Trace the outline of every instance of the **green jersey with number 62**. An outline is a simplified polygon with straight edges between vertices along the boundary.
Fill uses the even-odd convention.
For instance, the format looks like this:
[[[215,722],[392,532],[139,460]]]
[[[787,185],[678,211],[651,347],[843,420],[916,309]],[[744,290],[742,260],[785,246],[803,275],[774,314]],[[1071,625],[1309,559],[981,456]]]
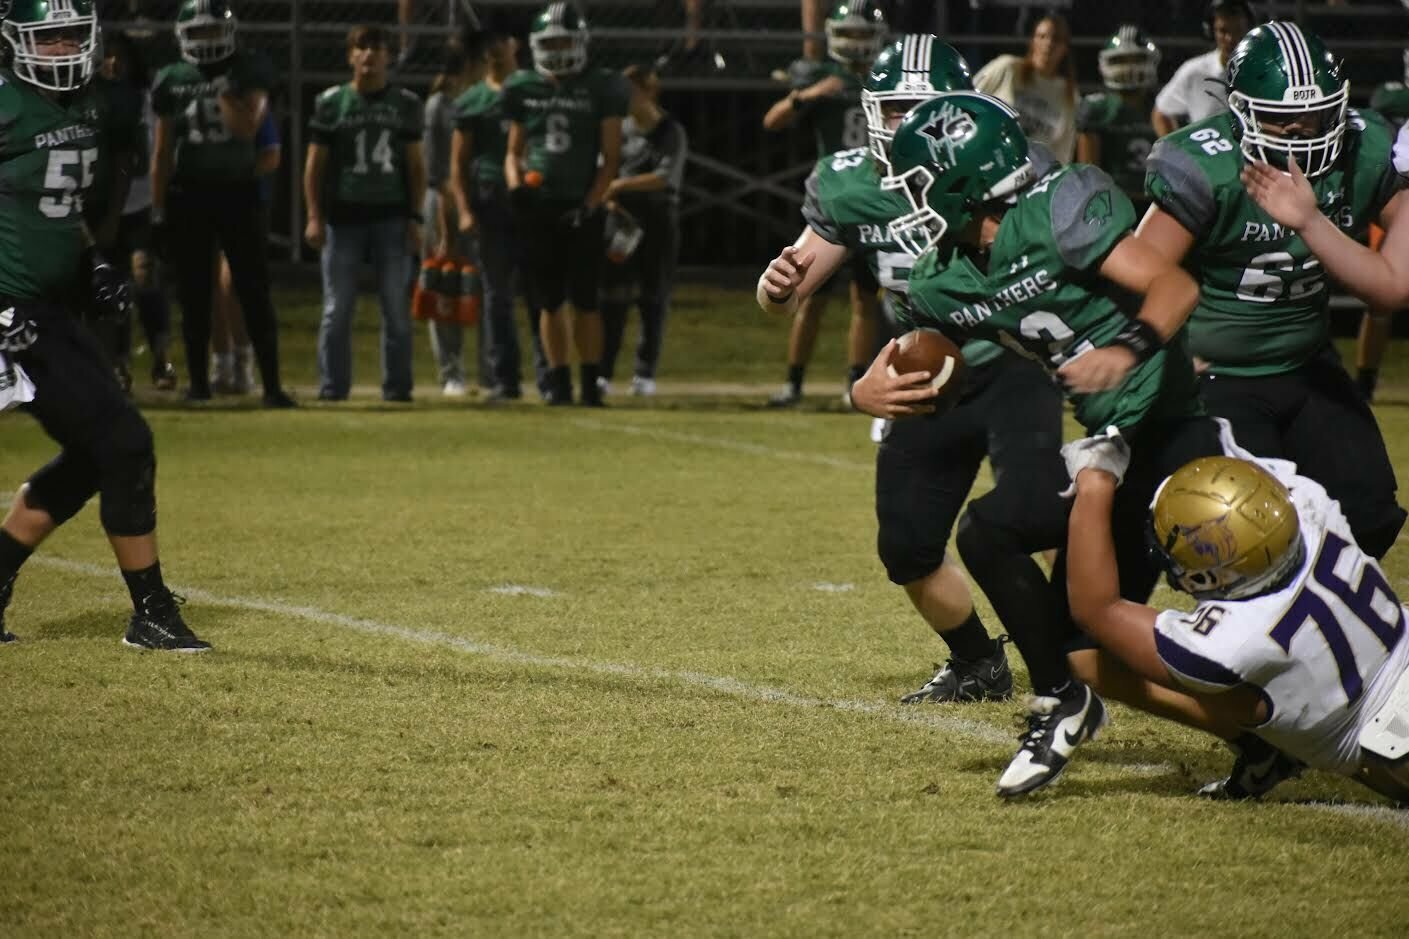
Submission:
[[[1101,166],[1133,201],[1144,201],[1144,179],[1147,159],[1157,137],[1150,120],[1150,104],[1139,107],[1127,104],[1120,94],[1102,92],[1088,95],[1079,103],[1076,120],[1077,132],[1091,134],[1099,140]]]
[[[474,179],[483,182],[502,184],[504,176],[503,170],[507,146],[508,122],[503,113],[502,90],[491,87],[487,81],[481,81],[464,92],[454,102],[456,127],[469,135],[473,154],[471,171]]]
[[[790,68],[789,81],[793,90],[803,90],[827,78],[835,76],[841,80],[843,88],[841,94],[813,100],[803,106],[803,116],[811,124],[820,159],[834,152],[867,146],[868,126],[861,99],[864,77],[842,64],[832,60],[818,62],[799,60]]]
[[[274,69],[268,58],[258,53],[242,49],[225,59],[209,64],[198,65],[183,61],[172,63],[159,71],[153,85],[152,102],[154,113],[170,122],[174,148],[173,183],[219,184],[254,180],[256,155],[253,141],[234,138],[221,119],[218,97],[223,89],[238,96],[256,90],[268,91],[274,83]]]
[[[1188,326],[1192,353],[1207,361],[1213,374],[1256,376],[1280,374],[1300,367],[1329,341],[1328,284],[1322,267],[1298,235],[1274,222],[1246,193],[1239,176],[1244,163],[1234,132],[1234,116],[1227,112],[1196,122],[1161,139],[1151,153],[1145,185],[1151,198],[1195,237],[1185,261],[1201,284],[1200,299]],[[1342,152],[1332,169],[1311,180],[1323,213],[1347,234],[1363,243],[1370,224],[1402,184],[1390,162],[1393,132],[1379,114],[1350,110]]]
[[[329,150],[324,180],[327,218],[331,224],[368,221],[404,215],[412,210],[406,156],[407,145],[420,141],[424,124],[422,102],[413,92],[390,84],[373,93],[361,93],[349,83],[328,88],[319,96],[309,125],[311,140]]]
[[[525,134],[525,162],[528,169],[540,171],[544,177],[540,193],[548,199],[577,202],[584,200],[597,174],[601,140],[601,123],[604,119],[625,117],[629,92],[621,75],[605,69],[589,68],[579,73],[565,74],[553,80],[533,71],[521,70],[508,77],[503,88],[503,115],[523,126]]]
[[[1084,352],[1106,345],[1126,326],[1136,310],[1123,308],[1117,301],[1118,289],[1098,275],[1097,268],[1136,222],[1133,206],[1107,174],[1093,166],[1074,164],[1052,170],[1022,191],[1004,216],[989,254],[985,272],[964,251],[938,245],[919,257],[909,279],[911,309],[918,325],[936,327],[953,337],[992,339],[1052,370]],[[1181,333],[1149,359],[1133,368],[1115,389],[1090,395],[1070,395],[1079,422],[1092,435],[1112,425],[1129,432],[1151,417],[1177,417],[1203,413],[1195,391],[1193,368]]]
[[[20,80],[9,69],[0,69],[0,296],[16,299],[54,298],[73,290],[85,241],[83,230],[83,196],[93,185],[106,144],[102,130],[108,120],[106,100],[101,87],[95,82],[69,94],[62,103]]]

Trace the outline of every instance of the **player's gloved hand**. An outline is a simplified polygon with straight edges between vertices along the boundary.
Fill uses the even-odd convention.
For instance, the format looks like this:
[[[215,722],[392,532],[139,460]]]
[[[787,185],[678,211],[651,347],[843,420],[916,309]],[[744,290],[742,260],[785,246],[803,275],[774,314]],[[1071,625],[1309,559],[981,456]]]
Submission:
[[[1114,477],[1117,485],[1121,483],[1128,468],[1131,456],[1129,446],[1116,427],[1111,426],[1102,434],[1073,441],[1064,445],[1061,450],[1071,483],[1060,495],[1064,498],[1075,496],[1077,476],[1084,470],[1090,469],[1106,472]]]
[[[125,275],[113,266],[99,253],[95,251],[92,254],[92,265],[91,280],[94,311],[100,319],[122,320],[129,314],[131,304],[130,286]]]
[[[17,307],[12,306],[0,311],[0,352],[22,352],[32,347],[38,337],[37,329],[34,323],[25,312]]]

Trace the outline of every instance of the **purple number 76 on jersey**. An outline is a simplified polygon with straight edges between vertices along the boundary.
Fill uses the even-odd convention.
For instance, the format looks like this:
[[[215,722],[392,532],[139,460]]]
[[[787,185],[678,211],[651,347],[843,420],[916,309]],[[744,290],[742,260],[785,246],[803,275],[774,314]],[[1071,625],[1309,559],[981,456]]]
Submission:
[[[1387,651],[1392,649],[1404,631],[1404,617],[1398,599],[1376,566],[1368,562],[1363,564],[1358,584],[1348,582],[1353,570],[1343,577],[1336,570],[1338,563],[1351,544],[1327,530],[1324,543],[1315,563],[1312,578],[1348,608],[1356,620],[1377,638]],[[1303,587],[1291,606],[1268,634],[1288,653],[1294,636],[1309,622],[1322,634],[1338,668],[1340,682],[1350,704],[1362,695],[1364,682],[1342,622],[1319,593]]]

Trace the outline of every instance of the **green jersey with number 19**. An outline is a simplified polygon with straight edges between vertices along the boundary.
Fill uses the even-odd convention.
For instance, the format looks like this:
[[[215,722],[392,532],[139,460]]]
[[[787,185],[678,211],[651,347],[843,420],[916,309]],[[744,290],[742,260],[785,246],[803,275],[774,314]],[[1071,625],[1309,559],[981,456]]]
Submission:
[[[1209,363],[1212,373],[1239,376],[1275,375],[1294,370],[1312,358],[1329,341],[1328,288],[1323,268],[1298,235],[1274,222],[1246,192],[1239,178],[1243,165],[1231,113],[1222,113],[1183,128],[1161,139],[1152,150],[1145,185],[1151,198],[1195,237],[1186,261],[1200,283],[1200,301],[1190,320],[1188,332],[1192,352]],[[1351,237],[1364,243],[1370,224],[1402,184],[1390,162],[1393,131],[1377,113],[1349,111],[1342,152],[1333,169],[1311,181],[1323,213]]]
[[[153,110],[158,116],[170,122],[174,151],[173,183],[221,184],[255,180],[256,155],[253,141],[234,138],[221,118],[218,97],[223,88],[238,96],[256,90],[268,91],[274,83],[273,66],[264,55],[246,50],[237,50],[230,58],[210,65],[199,66],[183,61],[167,65],[158,72],[152,91]]]
[[[1015,204],[1004,213],[984,271],[961,249],[932,248],[919,258],[909,277],[911,308],[918,324],[937,327],[953,337],[991,339],[1053,370],[1086,351],[1109,344],[1128,324],[1136,310],[1122,308],[1119,289],[1099,276],[1099,266],[1136,223],[1133,205],[1106,173],[1093,166],[1074,164],[1053,169],[1019,194]],[[1070,394],[1079,423],[1092,435],[1113,425],[1129,433],[1151,418],[1201,415],[1191,360],[1181,333],[1148,359],[1131,370],[1116,388],[1096,394]]]
[[[359,92],[351,83],[330,87],[319,96],[309,126],[312,141],[328,149],[329,155],[324,180],[327,220],[334,224],[377,220],[405,215],[412,210],[406,156],[407,145],[421,141],[423,116],[421,100],[411,91],[390,84],[373,93]]]
[[[580,73],[549,79],[535,71],[521,70],[508,77],[503,87],[502,108],[506,118],[522,125],[525,135],[525,162],[528,169],[543,173],[541,193],[545,198],[580,203],[589,192],[597,174],[601,140],[601,123],[604,119],[625,117],[629,93],[622,76],[605,69],[589,68]]]
[[[94,183],[103,143],[102,128],[107,119],[101,90],[95,82],[65,96],[63,103],[15,77],[9,69],[0,69],[0,298],[31,299],[60,297],[73,289],[85,243],[82,212],[83,196]]]

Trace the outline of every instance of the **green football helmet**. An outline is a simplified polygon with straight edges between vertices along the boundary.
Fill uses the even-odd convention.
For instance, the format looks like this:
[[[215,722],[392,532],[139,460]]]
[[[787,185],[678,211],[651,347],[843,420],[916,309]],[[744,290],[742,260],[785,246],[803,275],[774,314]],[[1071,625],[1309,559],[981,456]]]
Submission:
[[[1137,26],[1127,24],[1121,26],[1098,54],[1098,65],[1104,87],[1113,91],[1142,90],[1152,88],[1157,80],[1157,71],[1161,56],[1159,49]]]
[[[222,61],[235,53],[237,21],[227,0],[184,0],[178,12],[175,24],[175,31],[182,58],[192,64],[207,64]]]
[[[1290,22],[1271,21],[1252,29],[1237,46],[1227,64],[1228,103],[1237,121],[1241,150],[1248,160],[1262,160],[1285,169],[1293,156],[1308,177],[1317,177],[1331,170],[1340,154],[1347,122],[1349,83],[1342,77],[1341,64],[1317,37]],[[1296,124],[1287,134],[1280,128]]]
[[[571,2],[554,2],[545,7],[535,18],[530,28],[529,41],[535,70],[546,76],[562,76],[578,73],[586,66],[588,43],[588,24],[580,10]]]
[[[849,66],[869,66],[880,52],[887,36],[887,26],[883,12],[875,0],[843,0],[834,9],[825,22],[828,54],[833,59]]]
[[[910,34],[886,47],[876,59],[862,93],[862,104],[867,120],[869,145],[873,155],[886,173],[890,172],[889,149],[894,133],[891,123],[916,105],[942,92],[972,90],[971,72],[967,63],[959,52],[933,35]]]
[[[890,237],[908,254],[917,257],[942,240],[948,231],[961,231],[984,204],[1009,199],[1036,179],[1027,140],[1018,124],[1016,112],[999,99],[976,92],[943,93],[913,108],[896,130],[890,151],[891,173],[882,180],[882,189],[904,192],[913,210],[889,223]]]
[[[4,8],[0,34],[9,47],[13,72],[21,80],[41,88],[56,91],[74,90],[86,84],[97,69],[100,53],[98,26],[92,0],[16,0],[0,5]],[[75,51],[58,54],[40,49],[66,40]]]

